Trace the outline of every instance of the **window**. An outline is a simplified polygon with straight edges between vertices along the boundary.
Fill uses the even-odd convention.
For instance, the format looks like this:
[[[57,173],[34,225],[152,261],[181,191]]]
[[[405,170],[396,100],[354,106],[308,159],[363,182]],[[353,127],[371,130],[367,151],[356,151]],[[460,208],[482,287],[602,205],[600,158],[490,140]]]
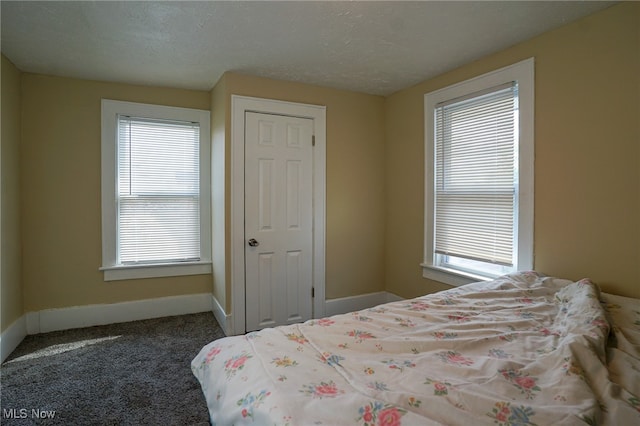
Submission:
[[[533,267],[533,58],[505,68],[425,95],[425,147],[426,151],[425,180],[425,257],[423,265],[423,276],[453,285],[459,285]]]
[[[103,270],[107,281],[112,280],[211,273],[210,243],[209,146],[209,111],[102,100],[102,214]]]

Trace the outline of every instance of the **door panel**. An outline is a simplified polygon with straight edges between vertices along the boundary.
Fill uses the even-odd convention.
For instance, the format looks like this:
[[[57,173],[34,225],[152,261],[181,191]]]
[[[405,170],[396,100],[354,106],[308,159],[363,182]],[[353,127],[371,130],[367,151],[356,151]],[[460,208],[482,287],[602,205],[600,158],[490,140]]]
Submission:
[[[245,247],[246,331],[303,321],[312,317],[312,246],[313,240],[312,177],[313,153],[312,142],[313,120],[294,117],[247,112],[245,118],[245,235],[247,242]],[[247,243],[251,239],[255,239],[258,245],[252,246]]]
[[[302,175],[301,170],[301,162],[296,160],[297,161],[287,161],[286,174],[287,195],[286,202],[286,225],[288,230],[299,230],[301,221],[300,202],[301,179]]]
[[[302,255],[300,251],[288,251],[286,259],[286,268],[287,314],[286,320],[289,322],[299,322],[303,320],[303,315],[299,312],[300,302],[299,304],[300,292],[300,286],[304,287],[303,283],[301,283],[301,276],[303,275],[303,271],[301,271],[302,263]]]
[[[267,231],[273,229],[273,222],[275,203],[275,192],[273,187],[274,181],[274,176],[273,159],[258,159],[259,174],[257,183],[260,187],[258,190],[258,210],[257,212],[260,231]]]
[[[261,253],[258,257],[258,281],[259,303],[258,312],[260,312],[260,321],[259,325],[262,327],[269,327],[275,325],[275,312],[276,310],[275,301],[271,296],[273,289],[274,273],[273,262],[274,257],[272,253]]]

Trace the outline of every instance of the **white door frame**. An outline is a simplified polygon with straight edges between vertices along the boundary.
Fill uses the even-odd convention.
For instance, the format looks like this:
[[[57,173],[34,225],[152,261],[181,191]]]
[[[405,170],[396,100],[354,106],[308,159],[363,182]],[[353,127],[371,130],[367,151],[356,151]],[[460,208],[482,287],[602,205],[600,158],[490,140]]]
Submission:
[[[232,95],[231,100],[231,251],[231,285],[232,305],[230,333],[234,335],[244,334],[246,329],[245,282],[245,240],[244,217],[245,208],[244,197],[245,175],[245,112],[249,111],[270,114],[286,115],[313,119],[314,125],[315,146],[313,156],[313,285],[315,292],[313,303],[313,318],[323,317],[325,309],[325,214],[326,192],[326,106],[295,103],[283,101]]]

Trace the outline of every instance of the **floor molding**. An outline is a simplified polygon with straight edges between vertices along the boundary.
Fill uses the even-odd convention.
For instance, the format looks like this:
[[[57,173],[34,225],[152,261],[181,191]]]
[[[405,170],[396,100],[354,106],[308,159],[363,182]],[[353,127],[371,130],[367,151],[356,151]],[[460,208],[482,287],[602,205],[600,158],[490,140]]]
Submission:
[[[100,304],[41,310],[36,312],[30,312],[26,314],[26,322],[27,334],[35,334],[63,330],[155,318],[213,311],[212,301],[210,292],[201,294],[184,295],[108,304]]]
[[[2,363],[17,347],[27,334],[26,316],[24,315],[15,321],[4,331],[0,335],[0,363]]]
[[[233,335],[233,316],[226,313],[215,296],[209,293],[184,295],[109,304],[100,304],[41,310],[26,313],[0,334],[0,357],[3,362],[27,335],[132,321],[204,312],[212,312],[226,335]],[[355,296],[326,300],[325,305],[325,317],[366,309],[385,303],[403,299],[393,294],[384,291]]]
[[[402,298],[392,293],[382,291],[360,295],[326,300],[325,305],[325,315],[329,316],[367,309],[378,305],[398,300],[402,300]]]
[[[211,294],[212,302],[212,307],[213,313],[218,323],[221,327],[224,332],[227,336],[233,335],[233,322],[232,324],[233,317],[231,314],[227,314],[215,296]]]

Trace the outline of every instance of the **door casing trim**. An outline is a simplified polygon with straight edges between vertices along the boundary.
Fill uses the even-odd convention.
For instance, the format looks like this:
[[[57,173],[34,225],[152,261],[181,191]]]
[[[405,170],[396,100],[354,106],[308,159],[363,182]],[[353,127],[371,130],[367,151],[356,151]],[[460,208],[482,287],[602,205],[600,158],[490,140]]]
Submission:
[[[325,310],[325,255],[326,189],[326,106],[305,104],[270,99],[231,95],[231,210],[230,214],[231,230],[230,246],[231,266],[232,327],[231,334],[244,334],[246,329],[245,280],[245,236],[244,227],[245,145],[245,113],[249,111],[261,113],[293,116],[312,119],[314,123],[315,146],[313,152],[313,282],[315,293],[312,318],[323,318]]]

